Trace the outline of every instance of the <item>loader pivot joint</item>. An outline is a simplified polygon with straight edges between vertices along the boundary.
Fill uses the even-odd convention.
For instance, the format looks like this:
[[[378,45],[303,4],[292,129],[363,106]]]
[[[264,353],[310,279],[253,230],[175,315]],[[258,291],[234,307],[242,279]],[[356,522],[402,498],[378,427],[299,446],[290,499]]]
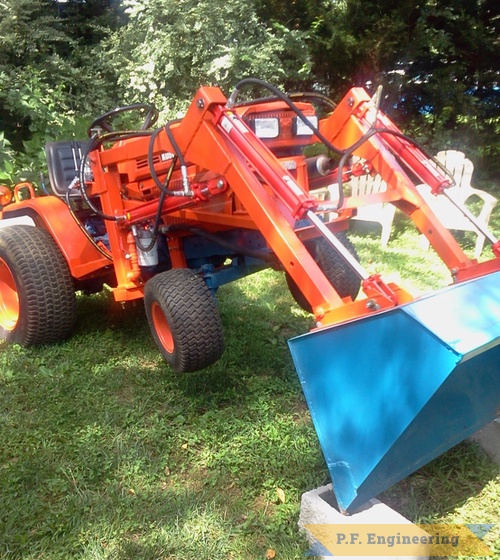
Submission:
[[[379,274],[373,274],[365,279],[362,284],[363,289],[366,294],[372,297],[370,306],[366,305],[368,309],[374,310],[378,309],[377,305],[374,305],[376,296],[381,296],[385,299],[391,301],[394,305],[398,305],[398,299],[396,294],[389,285],[384,282]]]

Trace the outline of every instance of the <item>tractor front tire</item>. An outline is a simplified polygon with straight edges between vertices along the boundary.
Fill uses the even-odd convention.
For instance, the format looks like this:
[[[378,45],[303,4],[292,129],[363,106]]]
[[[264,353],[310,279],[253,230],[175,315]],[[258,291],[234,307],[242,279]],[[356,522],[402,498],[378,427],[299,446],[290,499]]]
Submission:
[[[76,301],[73,283],[67,263],[55,241],[47,231],[29,225],[14,225],[0,229],[0,339],[26,346],[49,344],[65,339],[72,333],[76,317]]]
[[[341,298],[349,297],[353,300],[357,297],[361,284],[361,280],[358,276],[345,260],[326,240],[321,238],[311,242],[306,245],[309,251],[325,275]],[[288,287],[297,304],[303,309],[308,312],[312,312],[311,306],[291,276],[286,272],[286,279]],[[346,249],[359,261],[355,247],[344,232],[338,232],[335,235],[343,244]]]
[[[145,307],[149,325],[154,339],[165,361],[177,373],[185,373],[199,370],[208,366],[218,360],[223,352],[223,329],[216,302],[202,278],[189,269],[173,269],[157,274],[146,283],[144,295]]]

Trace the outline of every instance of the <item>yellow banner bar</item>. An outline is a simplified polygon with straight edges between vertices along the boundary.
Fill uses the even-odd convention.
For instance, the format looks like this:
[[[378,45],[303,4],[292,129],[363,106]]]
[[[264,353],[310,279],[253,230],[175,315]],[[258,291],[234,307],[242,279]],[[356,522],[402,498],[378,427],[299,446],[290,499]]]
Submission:
[[[409,524],[311,524],[304,526],[314,538],[332,554],[336,556],[479,556],[493,556],[492,550],[465,525],[447,524],[423,524],[419,525]]]

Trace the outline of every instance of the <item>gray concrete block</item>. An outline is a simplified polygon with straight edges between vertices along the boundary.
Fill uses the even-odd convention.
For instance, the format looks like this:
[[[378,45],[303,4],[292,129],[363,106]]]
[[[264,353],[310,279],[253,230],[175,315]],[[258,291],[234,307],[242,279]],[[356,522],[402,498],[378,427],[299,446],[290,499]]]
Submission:
[[[400,514],[378,500],[373,499],[368,502],[362,510],[350,515],[343,515],[337,507],[331,484],[324,486],[302,494],[299,521],[299,529],[305,531],[309,542],[316,557],[323,559],[347,560],[373,558],[365,556],[334,556],[318,543],[316,539],[305,529],[306,525],[324,524],[333,525],[353,525],[353,532],[356,525],[364,524],[371,525],[387,524],[396,525],[411,525],[410,521]],[[408,560],[426,560],[430,556],[391,556],[391,560],[403,559]]]
[[[350,560],[357,559],[374,558],[363,556],[334,556],[317,542],[315,538],[305,529],[305,525],[324,524],[330,525],[385,524],[403,525],[412,523],[403,516],[378,500],[373,499],[368,502],[363,509],[351,515],[342,515],[337,507],[331,484],[324,486],[302,494],[299,522],[299,528],[306,532],[308,540],[311,545],[311,552],[320,559]],[[479,444],[485,453],[495,462],[500,465],[500,417],[471,436],[469,439]],[[406,556],[402,557],[394,556],[390,560],[396,560],[400,558],[407,560],[426,560],[430,556]]]
[[[489,458],[500,466],[500,418],[497,418],[496,420],[486,425],[480,430],[470,437],[471,440],[479,444]]]

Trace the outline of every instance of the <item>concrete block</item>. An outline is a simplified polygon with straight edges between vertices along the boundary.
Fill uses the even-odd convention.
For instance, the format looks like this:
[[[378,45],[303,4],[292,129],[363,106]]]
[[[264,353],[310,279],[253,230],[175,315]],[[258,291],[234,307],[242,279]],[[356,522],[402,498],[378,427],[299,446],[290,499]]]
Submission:
[[[305,529],[305,525],[316,524],[341,525],[352,525],[355,532],[354,526],[362,524],[373,525],[387,524],[396,525],[411,525],[410,521],[400,514],[378,500],[372,499],[362,509],[351,515],[343,515],[338,509],[331,484],[307,492],[302,495],[299,520],[299,529],[306,531],[308,540],[312,547],[311,551],[317,557],[324,559],[347,560],[373,558],[365,556],[334,556],[318,543],[316,539]],[[427,560],[430,556],[391,556],[391,560],[396,560],[400,558],[406,560]]]
[[[470,437],[471,441],[477,442],[491,460],[500,465],[500,418],[497,418],[496,420],[486,425],[480,430]]]
[[[327,550],[305,529],[305,525],[323,524],[334,525],[353,525],[366,524],[370,525],[385,524],[392,524],[396,525],[411,524],[406,518],[378,500],[372,499],[359,511],[350,515],[342,515],[337,506],[331,484],[324,486],[302,494],[299,522],[298,522],[300,530],[306,531],[308,540],[311,545],[311,551],[315,557],[322,559],[348,560],[374,558],[363,556],[334,556]],[[478,443],[485,453],[495,462],[500,465],[500,417],[484,427],[468,439]],[[426,560],[430,556],[391,556],[391,560],[396,560],[400,558],[406,560]]]

